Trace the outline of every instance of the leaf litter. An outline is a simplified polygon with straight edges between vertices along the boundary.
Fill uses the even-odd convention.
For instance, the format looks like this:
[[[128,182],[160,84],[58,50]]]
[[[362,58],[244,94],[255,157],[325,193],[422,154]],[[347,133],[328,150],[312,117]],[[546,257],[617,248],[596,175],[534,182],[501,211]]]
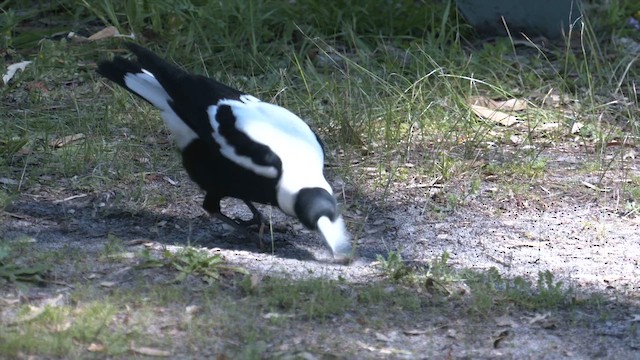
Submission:
[[[491,121],[507,127],[514,125],[521,122],[519,118],[511,113],[518,111],[526,110],[528,107],[526,101],[519,99],[510,99],[502,101],[498,101],[482,96],[476,96],[468,99],[467,103],[472,111],[478,116],[483,119]]]
[[[540,190],[540,197],[554,200],[553,209],[537,210],[534,206],[524,209],[515,207],[488,193],[468,202],[464,207],[442,219],[422,211],[430,202],[392,205],[394,197],[410,191],[419,194],[427,190],[419,188],[408,189],[401,183],[391,193],[390,206],[383,212],[369,214],[368,225],[378,229],[374,235],[386,240],[384,246],[379,240],[358,248],[361,258],[348,267],[332,264],[321,242],[311,233],[287,233],[280,236],[295,240],[289,242],[275,241],[276,255],[260,253],[247,244],[241,246],[217,235],[210,219],[188,214],[199,206],[184,195],[185,201],[173,204],[168,217],[114,216],[97,221],[88,210],[78,206],[75,220],[81,227],[68,230],[52,228],[37,234],[39,246],[78,246],[88,251],[86,238],[87,230],[103,225],[121,238],[124,245],[162,251],[167,248],[162,242],[172,243],[188,237],[209,239],[211,252],[222,254],[227,263],[245,269],[249,275],[249,286],[255,290],[262,286],[265,276],[305,277],[322,276],[354,283],[376,281],[380,276],[374,255],[401,246],[407,259],[430,257],[447,250],[456,266],[485,268],[495,266],[506,276],[530,274],[532,262],[539,268],[554,268],[559,276],[565,276],[574,286],[599,288],[600,280],[607,274],[628,274],[629,258],[640,254],[634,241],[640,224],[632,225],[633,221],[608,216],[596,207],[581,209],[574,192],[554,198],[553,172],[567,166],[551,166],[547,191]],[[285,321],[306,339],[333,333],[337,330],[354,340],[358,350],[343,344],[339,351],[366,351],[367,356],[389,354],[411,358],[435,350],[430,344],[435,342],[454,347],[454,357],[496,356],[495,350],[513,357],[519,357],[545,346],[552,346],[559,333],[563,334],[564,346],[574,354],[595,354],[600,350],[597,339],[587,328],[558,326],[564,320],[541,313],[527,314],[516,313],[482,322],[461,318],[458,324],[449,319],[446,326],[437,318],[396,314],[397,320],[390,320],[372,333],[366,333],[366,327],[354,326],[338,317],[327,324],[315,323],[313,328],[307,328],[307,322],[286,312],[272,311],[260,315],[266,321]],[[87,198],[56,194],[49,202],[34,202],[27,197],[16,202],[11,211],[25,218],[6,221],[1,226],[5,235],[27,233],[38,229],[30,219],[37,219],[41,211],[48,208],[46,213],[57,214],[58,208],[74,206]],[[608,224],[606,233],[608,254],[618,262],[602,266],[594,247],[583,247],[575,238],[591,241],[598,232],[598,226]],[[621,338],[607,338],[608,354],[628,354],[632,349],[624,343],[626,335]],[[130,351],[143,355],[165,357],[181,353],[180,349],[153,348],[148,355],[143,347],[132,347]],[[200,316],[204,304],[191,302],[180,309],[181,316]],[[615,281],[608,283],[623,292],[636,286],[634,278],[618,277]],[[113,277],[98,280],[108,285],[107,290],[125,286],[126,282]],[[626,311],[619,315],[614,310],[611,321],[632,324]],[[580,184],[580,174],[561,174],[562,182]],[[169,183],[161,183],[164,191],[197,193],[197,189],[177,189]],[[144,225],[162,223],[162,235],[147,232]],[[273,341],[296,348],[289,340],[290,336],[285,331]],[[168,269],[161,258],[158,263],[163,268],[149,267],[146,274],[163,273]],[[287,218],[274,212],[274,222],[287,223]],[[490,209],[503,208],[504,215],[496,215]],[[230,211],[244,211],[240,205],[231,205]],[[126,276],[137,269],[131,268],[117,277]],[[594,222],[593,227],[584,228],[584,222]],[[105,239],[92,239],[94,247]],[[594,274],[586,282],[583,274]],[[60,198],[70,200],[55,203]],[[506,346],[505,340],[516,347]],[[437,237],[444,232],[448,237]]]
[[[277,241],[275,255],[259,253],[249,247],[230,243],[226,237],[216,235],[209,219],[201,219],[197,210],[197,190],[187,190],[180,201],[166,208],[157,207],[133,219],[129,213],[114,215],[76,204],[85,195],[67,194],[60,203],[56,198],[20,196],[9,209],[16,214],[0,222],[0,236],[13,238],[27,233],[39,237],[38,245],[45,248],[76,247],[89,253],[106,242],[106,238],[92,238],[92,243],[87,242],[88,235],[98,226],[119,234],[128,246],[159,247],[192,238],[208,239],[212,251],[223,253],[225,260],[250,274],[250,286],[254,289],[262,285],[264,274],[298,278],[321,276],[353,283],[377,281],[381,276],[374,264],[376,254],[384,254],[390,249],[402,249],[407,258],[429,258],[445,251],[450,253],[456,266],[481,268],[497,267],[505,275],[531,275],[532,264],[535,269],[551,268],[577,286],[592,289],[613,288],[621,297],[630,290],[638,289],[638,276],[617,276],[617,281],[604,285],[603,280],[613,274],[638,274],[638,265],[631,260],[640,254],[636,242],[640,225],[631,219],[621,219],[612,214],[608,203],[585,206],[584,197],[577,184],[599,192],[608,187],[583,180],[579,174],[563,172],[567,161],[551,156],[548,191],[536,193],[542,206],[519,208],[514,201],[502,199],[503,185],[481,184],[497,190],[490,192],[481,187],[478,196],[469,198],[464,207],[443,216],[430,212],[431,198],[425,195],[423,187],[407,187],[405,183],[391,189],[389,204],[382,212],[371,212],[367,217],[376,239],[359,248],[361,258],[349,267],[332,264],[320,241],[308,232],[298,232],[293,225],[284,237],[295,240],[290,243]],[[430,314],[408,315],[387,308],[389,314],[380,314],[382,325],[374,331],[358,322],[337,316],[327,323],[310,324],[286,313],[268,312],[261,316],[270,321],[286,320],[296,336],[283,329],[273,342],[294,347],[291,339],[312,344],[317,337],[328,338],[339,332],[351,342],[331,349],[331,353],[354,352],[357,347],[376,357],[392,355],[418,359],[428,354],[444,355],[442,348],[449,349],[448,358],[524,357],[545,348],[555,358],[554,346],[561,346],[570,353],[591,357],[602,353],[600,345],[607,347],[605,357],[624,358],[634,354],[624,341],[627,337],[601,339],[588,328],[557,327],[559,320],[546,314],[524,314],[519,312],[485,322],[452,315],[445,326]],[[518,99],[497,100],[481,98],[468,101],[471,110],[482,119],[507,127],[521,123],[518,113],[528,109],[528,103]],[[138,346],[131,342],[129,349],[132,353],[155,357],[169,357],[185,350]],[[610,321],[628,324],[638,322],[625,311],[611,310]],[[77,211],[72,225],[58,226],[57,220],[70,205]],[[178,191],[175,185],[190,182],[166,177],[160,185],[164,192]],[[108,290],[127,285],[125,281],[108,279],[98,283]],[[522,246],[521,239],[532,233],[544,241],[534,246]],[[545,96],[551,106],[560,106],[568,101],[556,94]],[[201,311],[201,304],[181,308],[189,317]],[[90,342],[87,351],[104,352],[104,345]],[[73,139],[76,134],[51,147],[63,147],[81,139]],[[34,306],[24,320],[39,316],[41,307]],[[74,269],[56,269],[60,277],[73,276]],[[593,322],[591,315],[569,314],[568,318],[579,317],[581,321]],[[619,299],[618,306],[636,308],[637,304]],[[570,146],[567,152],[580,161],[580,153]],[[162,224],[154,232],[148,232],[149,224]],[[284,224],[289,220],[277,214],[274,220]],[[580,132],[577,121],[570,130],[573,135]],[[557,125],[542,125],[542,130],[554,130]],[[231,212],[242,212],[237,205],[230,205]],[[508,339],[516,345],[512,348],[502,344]],[[130,266],[120,277],[130,274],[135,268]],[[441,229],[447,229],[447,237],[438,236]],[[510,328],[491,332],[496,325]],[[564,340],[556,343],[559,332]],[[557,195],[558,187],[566,192]],[[398,319],[382,317],[391,314]],[[118,273],[109,268],[105,273]],[[213,280],[218,273],[209,273]],[[607,250],[604,254],[593,248]],[[161,272],[156,266],[149,270]]]

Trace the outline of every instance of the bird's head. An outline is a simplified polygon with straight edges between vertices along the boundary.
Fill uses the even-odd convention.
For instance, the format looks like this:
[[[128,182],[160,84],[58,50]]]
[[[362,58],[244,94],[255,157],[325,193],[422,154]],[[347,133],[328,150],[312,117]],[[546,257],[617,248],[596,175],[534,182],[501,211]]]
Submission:
[[[350,237],[347,231],[343,218],[338,213],[336,200],[328,191],[322,188],[304,188],[298,192],[295,202],[294,210],[298,218],[303,225],[310,229],[319,231],[326,242],[332,250],[334,257],[339,260],[347,260],[351,257],[352,253]]]

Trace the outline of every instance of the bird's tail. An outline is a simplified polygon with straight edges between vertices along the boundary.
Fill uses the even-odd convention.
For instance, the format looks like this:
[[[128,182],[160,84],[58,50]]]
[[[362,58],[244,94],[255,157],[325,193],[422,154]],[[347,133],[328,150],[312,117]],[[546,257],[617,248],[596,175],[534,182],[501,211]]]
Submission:
[[[185,71],[176,66],[171,64],[151,51],[135,43],[128,42],[124,45],[136,56],[138,62],[144,69],[153,74],[153,75],[165,89],[170,89],[174,88],[176,84],[181,83],[184,78],[189,75]],[[173,98],[175,94],[170,94]]]
[[[179,147],[184,148],[197,136],[194,131],[172,108],[172,104],[175,99],[169,91],[172,87],[176,90],[176,86],[165,86],[168,84],[162,82],[162,78],[184,75],[183,71],[165,62],[149,51],[137,45],[130,43],[126,45],[138,56],[138,63],[121,57],[116,57],[111,60],[101,61],[98,65],[97,72],[110,80],[115,82],[129,91],[145,100],[160,110],[166,125],[174,136]]]
[[[158,108],[163,109],[167,107],[170,97],[152,73],[142,68],[140,64],[120,57],[116,57],[112,60],[108,60],[99,62],[97,72],[108,79],[118,84],[132,93],[140,97]]]

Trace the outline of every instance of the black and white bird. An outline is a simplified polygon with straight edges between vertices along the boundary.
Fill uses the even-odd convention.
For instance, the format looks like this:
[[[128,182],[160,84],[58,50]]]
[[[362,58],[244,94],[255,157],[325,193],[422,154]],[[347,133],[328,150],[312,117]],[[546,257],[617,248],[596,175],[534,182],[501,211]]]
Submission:
[[[318,137],[303,120],[285,108],[266,102],[204,76],[190,74],[162,59],[147,49],[133,43],[126,43],[127,48],[137,57],[137,62],[120,57],[98,63],[98,73],[145,100],[160,110],[163,119],[181,152],[183,164],[190,177],[206,192],[203,207],[209,214],[239,229],[250,223],[262,223],[262,217],[252,202],[276,205],[286,214],[297,218],[307,228],[318,231],[331,249],[335,258],[345,260],[351,257],[351,241],[331,188],[324,176],[324,148]],[[234,220],[221,213],[220,202],[225,196],[242,200],[254,214],[250,221]]]

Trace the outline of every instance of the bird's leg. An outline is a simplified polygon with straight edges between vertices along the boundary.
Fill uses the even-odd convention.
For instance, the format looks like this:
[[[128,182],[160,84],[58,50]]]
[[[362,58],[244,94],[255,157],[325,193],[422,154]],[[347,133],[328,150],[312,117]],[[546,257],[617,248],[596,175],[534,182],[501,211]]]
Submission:
[[[261,236],[251,231],[246,227],[240,224],[235,220],[225,215],[220,212],[210,214],[214,217],[220,220],[226,224],[234,228],[234,230],[241,232],[244,236],[257,242],[258,246],[262,248],[262,241]]]
[[[242,221],[246,226],[250,226],[255,224],[258,225],[258,234],[259,242],[258,246],[263,252],[266,248],[262,240],[263,240],[264,231],[266,226],[264,221],[264,217],[260,211],[249,201],[244,200],[244,202],[251,211],[253,215],[251,219],[247,221]]]
[[[237,220],[239,224],[249,226],[258,225],[258,229],[261,239],[264,232],[268,225],[263,214],[250,202],[245,200],[244,202],[251,211],[253,215],[252,219],[244,221],[245,220]],[[270,229],[275,232],[282,233],[288,232],[286,226],[281,226],[273,225],[269,224]]]
[[[244,200],[243,202],[245,203],[252,213],[252,218],[248,220],[236,220],[238,224],[248,227],[254,225],[258,225],[259,227],[263,227],[264,225],[264,217],[260,211],[249,201]]]
[[[258,234],[251,232],[244,223],[246,222],[235,220],[221,213],[219,199],[207,194],[205,197],[203,204],[203,208],[212,216],[218,219],[224,223],[232,227],[234,230],[239,231],[247,238],[255,242],[262,251],[264,247],[262,240],[262,231]],[[250,202],[245,202],[254,214],[254,219],[249,220],[248,222],[253,222],[256,217],[256,212],[259,220],[261,219],[261,215],[257,209]]]

